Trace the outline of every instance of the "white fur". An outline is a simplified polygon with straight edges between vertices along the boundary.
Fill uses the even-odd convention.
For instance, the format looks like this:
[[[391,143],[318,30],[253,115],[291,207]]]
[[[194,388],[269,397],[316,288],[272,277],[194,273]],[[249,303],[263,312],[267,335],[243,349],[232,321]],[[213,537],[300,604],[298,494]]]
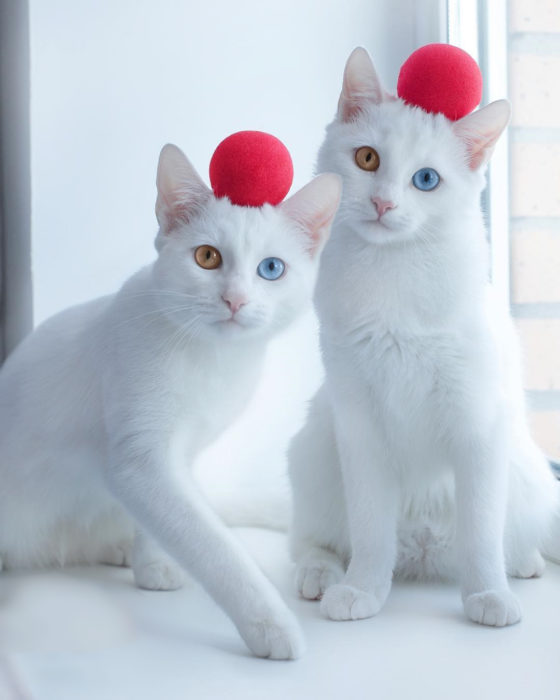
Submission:
[[[0,556],[4,567],[28,567],[80,562],[132,563],[137,585],[155,590],[180,587],[185,569],[192,573],[230,616],[253,653],[272,658],[294,658],[302,652],[303,644],[298,624],[271,584],[191,484],[181,489],[177,472],[188,466],[200,449],[214,440],[244,407],[257,381],[268,338],[291,322],[312,294],[318,260],[340,197],[340,179],[332,174],[319,177],[278,207],[246,208],[213,197],[178,148],[166,145],[161,154],[158,175],[158,260],[130,278],[117,294],[64,311],[41,325],[7,360],[0,373]],[[205,243],[220,249],[224,264],[216,270],[201,269],[194,260],[194,249]],[[259,261],[272,255],[286,262],[286,274],[275,282],[257,276]],[[225,300],[234,298],[246,302],[234,316]]]
[[[484,183],[484,165],[510,114],[507,102],[496,102],[454,124],[441,115],[431,115],[388,96],[380,85],[367,53],[358,48],[348,60],[337,118],[330,125],[319,155],[318,170],[337,172],[344,178],[343,199],[322,258],[315,297],[327,380],[312,402],[307,423],[290,449],[290,470],[294,495],[293,552],[298,563],[298,588],[305,598],[322,598],[322,610],[331,619],[354,619],[377,614],[389,594],[393,573],[406,577],[459,578],[466,614],[474,621],[490,625],[512,624],[520,619],[519,604],[509,590],[505,572],[524,577],[541,575],[544,563],[539,551],[558,503],[559,490],[546,460],[530,437],[525,416],[518,343],[508,310],[497,305],[488,282],[488,246],[479,202]],[[416,189],[410,179],[421,167],[434,167],[442,177],[438,188],[427,192]],[[381,165],[375,173],[359,169],[353,155],[362,145],[377,149]],[[379,219],[373,197],[395,204]]]

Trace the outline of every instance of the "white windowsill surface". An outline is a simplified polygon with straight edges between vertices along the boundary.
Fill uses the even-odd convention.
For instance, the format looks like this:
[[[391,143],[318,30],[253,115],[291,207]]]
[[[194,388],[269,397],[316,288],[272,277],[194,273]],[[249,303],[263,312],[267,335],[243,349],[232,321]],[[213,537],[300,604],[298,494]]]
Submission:
[[[511,582],[523,605],[524,618],[520,624],[506,629],[490,629],[471,624],[463,616],[457,587],[436,584],[396,583],[385,609],[374,619],[346,624],[322,619],[318,604],[296,599],[292,586],[293,572],[287,554],[284,534],[246,529],[238,533],[302,621],[309,649],[298,662],[274,662],[251,658],[230,621],[194,582],[177,592],[148,592],[133,588],[131,570],[108,567],[77,568],[58,571],[1,574],[0,639],[3,657],[0,667],[0,699],[13,700],[231,700],[399,699],[464,700],[535,698],[546,700],[560,698],[560,567],[549,563],[543,579]]]

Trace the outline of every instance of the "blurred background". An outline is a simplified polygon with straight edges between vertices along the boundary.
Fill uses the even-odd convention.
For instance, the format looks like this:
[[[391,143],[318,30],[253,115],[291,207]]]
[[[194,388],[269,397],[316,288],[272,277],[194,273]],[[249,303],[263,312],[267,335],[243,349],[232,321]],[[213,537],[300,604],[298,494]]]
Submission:
[[[29,306],[12,312],[9,298],[24,299],[25,255],[12,273],[22,237],[3,250],[5,322],[24,314],[36,324],[64,307],[116,290],[129,275],[154,258],[156,163],[161,145],[172,141],[182,148],[206,181],[211,154],[222,138],[239,129],[257,129],[274,133],[288,146],[295,164],[294,189],[310,180],[325,126],[334,116],[345,60],[356,45],[366,46],[388,90],[394,91],[400,66],[415,48],[438,40],[463,47],[479,61],[486,82],[483,103],[507,96],[513,101],[513,124],[496,151],[484,200],[492,247],[492,275],[505,301],[512,304],[525,349],[526,379],[534,434],[550,456],[560,457],[560,115],[560,3],[556,0],[290,0],[281,2],[146,0],[31,0],[27,3],[3,2],[28,43],[28,64],[20,54],[21,84],[28,86],[30,175]],[[224,509],[242,491],[250,500],[265,490],[285,503],[285,452],[289,439],[303,421],[306,402],[322,379],[314,315],[308,310],[294,328],[273,343],[260,390],[238,423],[199,462],[200,477]],[[14,200],[5,195],[12,182],[4,162],[4,212]]]

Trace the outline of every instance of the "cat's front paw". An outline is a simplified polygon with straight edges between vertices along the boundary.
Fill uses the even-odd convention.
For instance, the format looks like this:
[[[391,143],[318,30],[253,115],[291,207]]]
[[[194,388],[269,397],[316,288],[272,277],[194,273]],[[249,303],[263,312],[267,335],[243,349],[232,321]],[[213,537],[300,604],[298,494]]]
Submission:
[[[342,621],[343,620],[357,620],[371,617],[378,613],[381,608],[384,601],[380,601],[373,593],[367,592],[345,584],[338,584],[330,587],[323,596],[321,604],[321,610],[323,614],[332,620]]]
[[[186,573],[176,564],[170,561],[163,562],[153,562],[135,566],[134,571],[135,583],[140,588],[150,590],[159,590],[168,591],[180,589],[184,584],[186,579]]]
[[[510,590],[488,590],[482,592],[469,595],[465,600],[464,605],[465,611],[468,617],[473,621],[480,624],[491,626],[501,627],[517,623],[521,618],[521,608],[518,600]]]
[[[266,615],[259,619],[244,623],[239,626],[240,634],[251,651],[258,657],[276,660],[291,660],[299,658],[305,652],[305,644],[302,631],[295,617],[287,610],[282,616],[276,614]]]
[[[304,598],[310,600],[316,600],[320,599],[328,588],[337,583],[343,578],[344,571],[341,565],[333,561],[318,559],[300,563],[297,569],[296,576],[296,583],[299,594]]]

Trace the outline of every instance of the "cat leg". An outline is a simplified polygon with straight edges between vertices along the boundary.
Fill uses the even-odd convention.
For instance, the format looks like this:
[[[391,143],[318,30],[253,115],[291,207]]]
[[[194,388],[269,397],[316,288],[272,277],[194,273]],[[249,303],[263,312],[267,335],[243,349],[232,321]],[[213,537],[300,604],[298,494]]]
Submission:
[[[503,544],[506,512],[508,459],[505,437],[504,421],[501,416],[487,435],[466,435],[463,440],[456,440],[454,453],[456,486],[458,560],[460,568],[462,595],[465,611],[468,617],[475,622],[491,626],[502,626],[514,624],[521,619],[520,603],[509,589],[506,576]]]
[[[158,546],[154,540],[137,528],[132,554],[132,566],[136,585],[140,588],[151,590],[177,590],[184,585],[186,578],[185,571],[168,555]]]
[[[81,557],[88,562],[120,567],[130,567],[132,560],[132,550],[134,526],[130,518],[121,507],[112,501],[107,505],[106,500],[108,495],[105,490],[103,494],[103,500],[98,502],[99,510],[85,530],[81,529],[77,522],[75,527],[68,527],[73,536],[71,560],[79,561]],[[90,508],[94,503],[95,499],[91,496]]]
[[[325,391],[323,387],[313,399],[305,426],[293,439],[288,455],[289,471],[293,497],[293,516],[290,534],[290,542],[292,555],[297,564],[296,573],[296,585],[300,596],[310,600],[320,599],[327,588],[341,580],[344,574],[344,562],[349,560],[349,546],[343,488],[331,412]]]
[[[342,583],[329,587],[323,596],[321,608],[326,617],[336,620],[349,620],[371,617],[381,609],[390,591],[397,552],[397,518],[399,495],[395,474],[391,470],[386,446],[376,425],[371,406],[371,397],[359,379],[337,372],[343,381],[339,391],[333,391],[333,412],[345,491],[352,556]]]
[[[560,486],[551,471],[549,462],[531,438],[523,425],[514,432],[516,441],[510,465],[508,502],[505,539],[505,553],[507,573],[511,576],[522,578],[540,577],[543,573],[545,568],[545,562],[540,550],[544,546],[555,512],[560,507]]]
[[[330,586],[338,583],[344,577],[344,569],[341,560],[334,552],[322,547],[311,547],[299,560],[296,572],[296,587],[301,597],[310,600],[319,600]]]
[[[168,434],[154,435],[154,431],[133,430],[114,441],[111,465],[107,475],[110,488],[145,532],[157,542],[169,555],[194,576],[230,617],[247,645],[255,655],[275,659],[295,659],[303,653],[304,644],[299,625],[279,594],[235,537],[208,505],[192,483],[186,488],[172,477]],[[142,442],[146,434],[149,444]]]

